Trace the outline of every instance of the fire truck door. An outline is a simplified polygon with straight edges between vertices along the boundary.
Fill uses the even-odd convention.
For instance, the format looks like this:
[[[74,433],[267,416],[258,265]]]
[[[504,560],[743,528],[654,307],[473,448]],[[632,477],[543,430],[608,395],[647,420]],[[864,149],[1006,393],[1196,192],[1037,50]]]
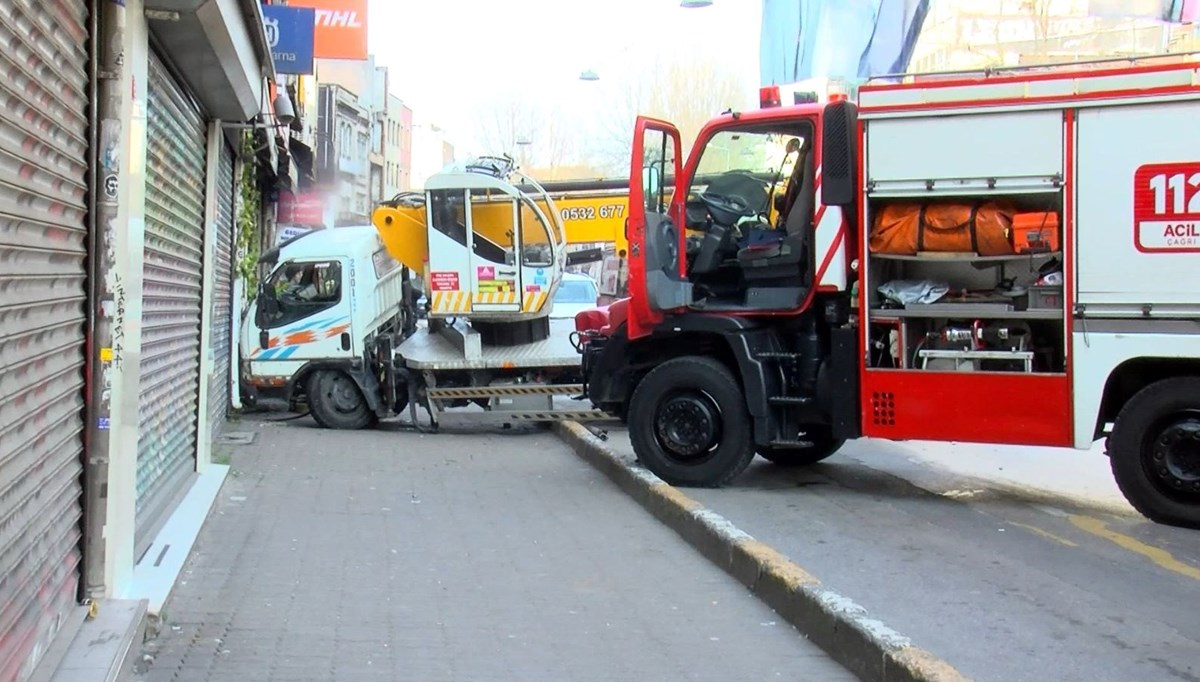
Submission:
[[[682,155],[679,131],[669,123],[645,117],[636,119],[630,171],[628,240],[630,245],[628,290],[631,297],[627,331],[631,339],[649,334],[656,323],[662,319],[662,311],[686,305],[690,302],[690,285],[684,276],[686,263],[681,203],[676,200],[675,184],[681,176]]]

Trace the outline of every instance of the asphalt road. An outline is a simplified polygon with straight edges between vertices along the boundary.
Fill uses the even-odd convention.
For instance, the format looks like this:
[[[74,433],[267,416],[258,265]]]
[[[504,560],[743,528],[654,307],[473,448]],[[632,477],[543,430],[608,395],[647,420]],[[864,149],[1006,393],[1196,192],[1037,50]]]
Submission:
[[[246,418],[226,430],[254,433],[250,446],[217,446],[231,461],[231,471],[166,606],[159,634],[144,645],[137,678],[144,681],[306,680],[802,680],[838,682],[855,679],[745,589],[650,515],[551,433],[528,429],[420,435],[389,422],[374,430],[343,432],[318,429],[308,417],[274,424]]]
[[[973,678],[1007,682],[1169,680],[1200,681],[1200,532],[1152,524],[1116,500],[1099,480],[1108,462],[1069,449],[1046,455],[1056,459],[1040,471],[1028,449],[860,441],[813,468],[788,470],[758,459],[734,484],[721,490],[685,489],[686,493],[797,562],[835,590],[864,606],[876,617]],[[633,452],[623,431],[610,431],[609,446],[631,457]],[[984,458],[971,464],[952,465],[954,448]],[[1044,472],[1059,469],[1087,473],[1057,483]],[[1006,460],[1020,463],[1004,473]]]

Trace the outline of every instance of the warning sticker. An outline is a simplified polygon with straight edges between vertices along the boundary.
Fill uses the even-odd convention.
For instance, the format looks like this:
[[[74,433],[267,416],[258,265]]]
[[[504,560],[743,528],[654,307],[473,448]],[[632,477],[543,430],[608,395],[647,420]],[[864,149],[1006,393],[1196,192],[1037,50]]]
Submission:
[[[477,280],[482,281],[496,280],[496,274],[495,267],[491,266],[477,266]]]
[[[431,288],[434,291],[457,291],[460,289],[459,280],[459,273],[451,271],[449,272],[433,272],[430,274]]]
[[[525,285],[525,293],[539,293],[542,287],[538,285]]]

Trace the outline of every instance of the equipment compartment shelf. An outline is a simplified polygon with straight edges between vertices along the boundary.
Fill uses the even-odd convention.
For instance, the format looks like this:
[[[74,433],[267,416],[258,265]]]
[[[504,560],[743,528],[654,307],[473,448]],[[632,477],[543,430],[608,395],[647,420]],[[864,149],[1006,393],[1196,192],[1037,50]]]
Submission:
[[[1054,309],[1020,310],[985,310],[974,308],[965,303],[962,310],[954,310],[944,307],[933,310],[889,308],[872,308],[870,312],[873,320],[880,321],[891,319],[910,318],[933,319],[957,319],[961,318],[1002,319],[1058,320],[1063,318],[1063,311]]]
[[[1000,263],[1040,258],[1059,257],[1063,254],[1060,250],[1052,252],[1039,252],[994,256],[982,256],[972,253],[946,253],[930,252],[913,255],[877,253],[872,252],[868,255],[873,259],[907,261],[930,263],[948,262],[977,263]]]

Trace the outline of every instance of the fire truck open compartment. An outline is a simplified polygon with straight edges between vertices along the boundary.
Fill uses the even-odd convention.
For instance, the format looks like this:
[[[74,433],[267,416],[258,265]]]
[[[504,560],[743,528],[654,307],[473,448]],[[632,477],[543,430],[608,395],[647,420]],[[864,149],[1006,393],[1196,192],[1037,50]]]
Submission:
[[[931,438],[970,441],[1017,441],[1031,444],[1066,445],[1071,435],[1062,417],[1069,408],[1067,301],[1064,295],[1066,185],[1063,111],[1057,110],[979,113],[945,117],[913,116],[865,121],[865,190],[859,222],[863,251],[860,287],[866,360],[864,371],[864,431],[873,436],[908,439]],[[871,242],[877,216],[890,206],[889,216],[910,214],[916,248],[884,250]],[[1045,223],[1031,242],[1022,231],[1004,228],[1002,245],[993,234],[986,250],[974,222],[988,210],[993,228],[1035,218]],[[925,212],[969,216],[960,224],[939,234]],[[967,246],[960,251],[928,243],[953,231]]]

